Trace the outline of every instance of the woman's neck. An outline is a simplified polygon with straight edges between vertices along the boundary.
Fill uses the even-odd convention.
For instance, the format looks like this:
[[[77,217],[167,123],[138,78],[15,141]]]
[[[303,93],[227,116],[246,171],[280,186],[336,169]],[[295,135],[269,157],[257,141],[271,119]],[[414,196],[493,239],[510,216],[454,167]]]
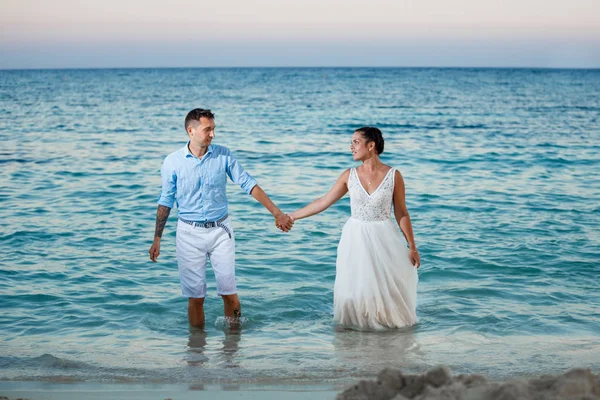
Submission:
[[[373,155],[373,156],[363,161],[363,168],[370,172],[373,172],[379,169],[383,164],[377,155]]]

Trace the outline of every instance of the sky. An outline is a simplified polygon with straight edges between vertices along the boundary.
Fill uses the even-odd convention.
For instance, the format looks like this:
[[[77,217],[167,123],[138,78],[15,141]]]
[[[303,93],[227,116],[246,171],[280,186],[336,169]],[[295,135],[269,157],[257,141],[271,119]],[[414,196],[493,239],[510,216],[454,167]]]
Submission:
[[[0,69],[40,68],[169,67],[313,66],[545,67],[550,68],[600,68],[600,0],[263,0],[159,0],[0,0]]]

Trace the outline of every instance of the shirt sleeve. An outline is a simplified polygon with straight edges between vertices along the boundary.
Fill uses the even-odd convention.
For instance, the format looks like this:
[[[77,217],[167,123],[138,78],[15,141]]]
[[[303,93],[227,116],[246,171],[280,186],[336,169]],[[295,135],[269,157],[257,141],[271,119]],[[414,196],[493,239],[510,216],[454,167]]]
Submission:
[[[229,177],[233,182],[237,184],[248,194],[250,194],[253,188],[257,185],[257,181],[248,173],[246,172],[232,153],[228,152],[227,162],[227,166],[226,170]]]
[[[161,168],[161,173],[162,187],[160,196],[158,200],[158,204],[169,208],[173,208],[174,203],[175,199],[177,178],[176,173],[174,166],[170,163],[168,159],[165,159]]]

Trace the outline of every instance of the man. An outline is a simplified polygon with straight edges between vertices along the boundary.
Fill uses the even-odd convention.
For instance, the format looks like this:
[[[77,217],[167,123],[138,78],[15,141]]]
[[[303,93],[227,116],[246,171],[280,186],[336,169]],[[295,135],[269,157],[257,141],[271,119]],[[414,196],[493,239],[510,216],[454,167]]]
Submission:
[[[217,291],[224,301],[224,316],[229,319],[241,317],[241,307],[235,284],[235,240],[228,216],[226,192],[227,176],[262,204],[274,216],[276,227],[287,233],[291,228],[294,222],[275,205],[257,183],[241,166],[227,147],[211,144],[215,134],[214,114],[209,110],[195,109],[189,112],[185,120],[185,126],[189,139],[187,145],[166,157],[161,168],[162,189],[158,204],[154,241],[149,251],[150,259],[155,263],[160,253],[160,240],[171,209],[176,200],[178,207],[178,220],[176,236],[176,250],[182,294],[188,298],[188,318],[191,325],[200,327],[204,325],[204,299],[206,295],[206,264],[209,257],[216,279]]]

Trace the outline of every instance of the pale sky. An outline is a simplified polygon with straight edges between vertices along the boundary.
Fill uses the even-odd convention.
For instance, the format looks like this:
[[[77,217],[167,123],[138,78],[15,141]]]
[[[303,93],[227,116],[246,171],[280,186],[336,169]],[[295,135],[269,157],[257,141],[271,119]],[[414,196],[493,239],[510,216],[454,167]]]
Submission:
[[[197,0],[0,0],[0,68],[153,67],[256,66],[467,66],[600,67],[600,0],[367,0],[216,0],[212,2]]]

